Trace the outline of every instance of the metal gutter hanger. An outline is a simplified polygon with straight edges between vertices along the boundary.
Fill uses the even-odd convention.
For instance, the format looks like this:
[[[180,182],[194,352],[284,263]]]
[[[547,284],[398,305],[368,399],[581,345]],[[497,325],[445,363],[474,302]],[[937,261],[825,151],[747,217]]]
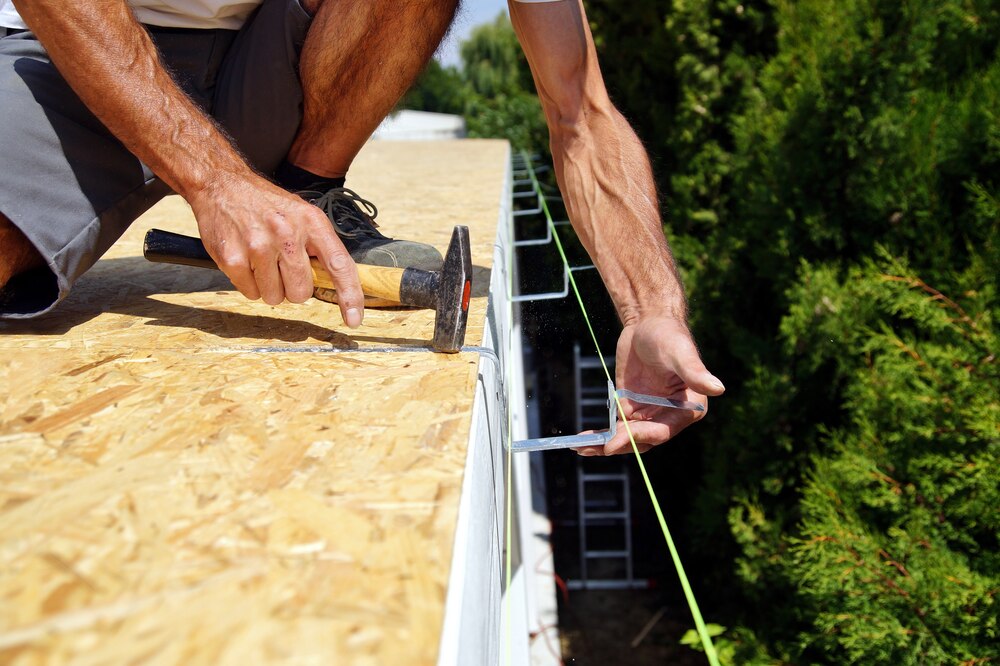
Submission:
[[[608,390],[609,429],[605,431],[592,433],[521,440],[513,442],[510,450],[517,452],[541,451],[592,446],[604,446],[616,435],[619,416],[618,406],[620,398],[640,403],[693,411],[705,411],[701,404],[685,401],[679,401],[657,396],[636,393],[625,389],[616,390],[613,383],[609,380]]]

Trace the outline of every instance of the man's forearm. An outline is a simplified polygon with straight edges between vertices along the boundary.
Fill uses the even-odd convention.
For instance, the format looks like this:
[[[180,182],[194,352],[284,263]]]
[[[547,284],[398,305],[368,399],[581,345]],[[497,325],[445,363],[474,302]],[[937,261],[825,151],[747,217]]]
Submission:
[[[529,62],[548,125],[556,173],[571,222],[602,275],[622,319],[627,325],[647,315],[668,316],[684,321],[685,301],[680,281],[662,229],[653,178],[646,152],[630,126],[610,102],[598,64],[595,47],[580,0],[533,4],[510,2],[511,19]]]
[[[251,177],[253,173],[230,143],[214,124],[178,87],[161,63],[156,49],[147,33],[137,21],[124,0],[81,0],[75,3],[56,0],[16,0],[15,4],[24,20],[45,47],[61,74],[88,107],[126,147],[176,191],[189,200],[221,176]]]
[[[662,229],[654,181],[646,152],[628,123],[609,102],[597,104],[572,122],[550,121],[552,153],[557,176],[569,216],[579,237],[598,268],[624,323],[629,323],[647,314],[668,315],[684,320],[686,309],[684,294],[672,255]]]

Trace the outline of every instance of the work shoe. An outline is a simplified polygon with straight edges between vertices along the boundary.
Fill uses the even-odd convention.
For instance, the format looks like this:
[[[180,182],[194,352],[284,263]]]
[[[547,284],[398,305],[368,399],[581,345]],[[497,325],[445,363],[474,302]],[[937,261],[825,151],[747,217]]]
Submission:
[[[307,190],[296,193],[325,212],[341,240],[356,263],[381,266],[439,271],[443,265],[443,258],[439,251],[431,245],[410,241],[389,238],[380,233],[374,220],[377,216],[377,209],[373,203],[362,198],[350,189],[339,187],[324,192]],[[335,290],[317,287],[313,293],[317,299],[337,303]],[[366,296],[365,305],[370,307],[395,306],[399,303]]]

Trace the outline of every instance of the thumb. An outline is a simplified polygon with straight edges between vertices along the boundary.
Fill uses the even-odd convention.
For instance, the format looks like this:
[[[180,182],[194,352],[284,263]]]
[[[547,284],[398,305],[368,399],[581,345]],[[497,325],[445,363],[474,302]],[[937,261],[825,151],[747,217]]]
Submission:
[[[673,346],[671,352],[674,362],[674,371],[693,391],[708,396],[719,396],[725,392],[725,385],[708,370],[702,361],[693,340],[689,337],[684,337]]]

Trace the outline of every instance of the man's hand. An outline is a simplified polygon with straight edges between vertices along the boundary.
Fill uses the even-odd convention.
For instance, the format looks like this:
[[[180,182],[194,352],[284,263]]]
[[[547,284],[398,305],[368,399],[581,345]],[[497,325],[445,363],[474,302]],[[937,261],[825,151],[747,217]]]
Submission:
[[[722,383],[708,371],[702,362],[687,326],[674,317],[665,316],[646,318],[634,324],[626,325],[619,339],[616,360],[616,386],[631,391],[702,404],[706,411],[698,412],[637,403],[622,398],[621,403],[640,454],[668,440],[707,414],[707,396],[720,396],[725,389]],[[584,456],[619,454],[631,451],[628,432],[620,419],[615,437],[603,447],[583,447],[577,451]]]
[[[270,305],[280,304],[285,299],[298,304],[307,300],[314,292],[309,256],[317,257],[337,285],[338,300],[345,322],[352,328],[359,326],[362,320],[364,300],[356,267],[325,214],[315,206],[259,177],[243,178],[222,178],[190,198],[206,250],[243,295],[252,300],[261,298]]]

